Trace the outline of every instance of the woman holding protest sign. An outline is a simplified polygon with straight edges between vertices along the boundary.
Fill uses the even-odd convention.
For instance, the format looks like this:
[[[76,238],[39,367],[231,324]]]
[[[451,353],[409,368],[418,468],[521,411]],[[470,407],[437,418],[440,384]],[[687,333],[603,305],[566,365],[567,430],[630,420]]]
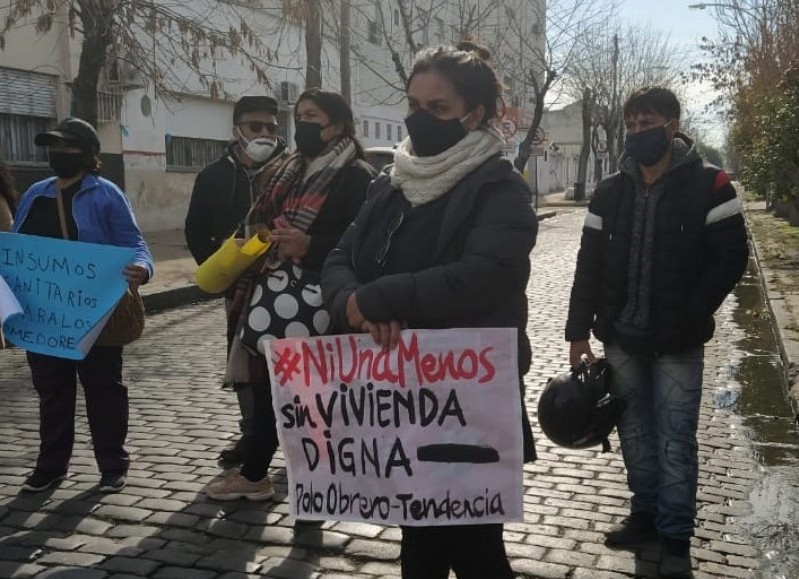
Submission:
[[[489,327],[510,327],[518,329],[519,379],[529,370],[531,351],[526,334],[527,302],[525,291],[530,273],[529,254],[536,240],[537,220],[529,204],[529,188],[502,156],[505,141],[497,129],[502,87],[488,62],[489,52],[468,42],[458,46],[424,50],[417,56],[407,87],[409,113],[405,120],[409,136],[399,145],[390,174],[378,176],[370,188],[367,202],[323,267],[322,289],[334,328],[341,332],[368,332],[382,348],[396,348],[402,328],[431,329]],[[403,527],[401,558],[403,579],[445,579],[452,568],[459,578],[513,578],[503,543],[501,524],[435,527]],[[524,460],[533,460],[535,455],[529,423],[522,409]]]
[[[115,184],[99,176],[99,139],[94,127],[81,119],[67,118],[53,130],[36,135],[34,144],[48,148],[50,165],[56,176],[33,184],[21,197],[14,224],[15,233],[134,248],[136,257],[122,271],[132,291],[149,280],[153,273],[152,257],[135,219],[129,201]],[[122,381],[122,347],[95,344],[81,361],[27,352],[34,387],[40,399],[40,450],[35,469],[23,485],[23,491],[41,492],[67,477],[74,439],[75,404],[78,377],[83,387],[94,452],[101,474],[99,490],[103,492],[117,492],[125,486],[129,457],[124,447],[128,428],[128,392]]]
[[[320,335],[327,330],[329,315],[323,309],[318,280],[322,264],[362,205],[375,171],[364,160],[363,150],[356,137],[352,110],[340,94],[311,88],[300,95],[295,106],[296,150],[271,178],[245,220],[243,235],[247,239],[257,234],[272,244],[265,256],[257,261],[239,279],[230,314],[236,318],[236,330],[230,351],[225,379],[227,383],[249,391],[254,400],[253,434],[246,444],[244,465],[208,486],[207,495],[215,500],[267,500],[275,493],[266,471],[279,444],[264,353],[265,343],[274,338]]]

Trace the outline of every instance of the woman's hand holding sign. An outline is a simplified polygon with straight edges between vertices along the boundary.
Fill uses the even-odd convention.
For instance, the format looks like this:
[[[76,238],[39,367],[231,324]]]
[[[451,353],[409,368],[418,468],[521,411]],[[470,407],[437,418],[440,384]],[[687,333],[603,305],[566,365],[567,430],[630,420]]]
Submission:
[[[147,282],[149,274],[147,268],[139,265],[131,263],[124,267],[123,273],[129,285],[130,289],[134,291],[141,285]]]
[[[360,310],[357,303],[356,292],[352,292],[347,299],[346,310],[347,319],[348,323],[353,330],[370,333],[376,344],[380,345],[384,349],[392,349],[397,346],[402,328],[402,324],[398,321],[394,320],[387,322],[374,322],[367,320]]]

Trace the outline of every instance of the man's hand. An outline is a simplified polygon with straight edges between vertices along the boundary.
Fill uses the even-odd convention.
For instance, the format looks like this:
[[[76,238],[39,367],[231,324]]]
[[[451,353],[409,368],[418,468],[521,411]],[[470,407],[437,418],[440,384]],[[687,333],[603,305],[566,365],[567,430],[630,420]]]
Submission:
[[[273,229],[268,236],[273,243],[278,243],[278,254],[283,259],[291,259],[295,264],[299,264],[303,258],[307,255],[311,242],[311,237],[299,229],[291,227]]]
[[[149,274],[148,270],[143,266],[135,264],[129,264],[122,270],[125,277],[131,290],[134,291],[148,280]]]
[[[590,346],[589,340],[579,341],[571,342],[570,348],[569,359],[570,365],[572,369],[578,368],[582,362],[584,356],[589,363],[595,362],[595,357]]]

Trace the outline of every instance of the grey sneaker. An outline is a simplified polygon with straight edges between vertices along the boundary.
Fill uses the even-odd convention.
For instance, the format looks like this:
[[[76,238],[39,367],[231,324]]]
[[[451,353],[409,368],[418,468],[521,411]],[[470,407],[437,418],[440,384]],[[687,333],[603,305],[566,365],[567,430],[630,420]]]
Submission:
[[[612,549],[630,549],[634,550],[643,547],[647,544],[658,540],[658,536],[654,514],[643,511],[632,513],[619,524],[606,533],[605,545]]]
[[[658,568],[659,576],[665,579],[694,579],[694,575],[692,571],[692,565],[690,553],[690,541],[686,539],[662,538],[662,557]]]
[[[239,469],[235,469],[229,474],[220,480],[212,483],[206,488],[206,493],[209,498],[222,501],[230,501],[244,498],[253,501],[264,501],[273,497],[275,493],[274,487],[268,477],[268,475],[256,482],[250,481],[243,476]]]
[[[126,485],[126,471],[109,471],[101,474],[101,478],[98,491],[106,493],[115,493],[121,491]]]

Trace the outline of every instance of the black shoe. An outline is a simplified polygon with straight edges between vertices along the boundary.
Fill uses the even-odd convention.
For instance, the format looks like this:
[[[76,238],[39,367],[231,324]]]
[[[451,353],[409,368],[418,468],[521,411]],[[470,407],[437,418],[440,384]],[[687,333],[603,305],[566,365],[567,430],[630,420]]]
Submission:
[[[243,464],[246,456],[246,439],[242,436],[234,445],[227,449],[221,451],[219,458],[219,462],[235,466]]]
[[[690,554],[690,541],[686,539],[662,538],[662,555],[658,570],[659,577],[666,579],[693,579],[692,564]]]
[[[126,471],[109,471],[101,474],[101,478],[98,490],[105,493],[113,493],[121,491],[126,485]]]
[[[636,549],[644,547],[646,544],[657,540],[658,536],[657,529],[655,525],[655,517],[652,513],[642,511],[633,513],[606,533],[605,545],[610,548],[615,549]]]
[[[41,492],[51,487],[61,481],[67,478],[68,474],[67,472],[57,472],[35,469],[22,486],[22,490],[30,492]]]

